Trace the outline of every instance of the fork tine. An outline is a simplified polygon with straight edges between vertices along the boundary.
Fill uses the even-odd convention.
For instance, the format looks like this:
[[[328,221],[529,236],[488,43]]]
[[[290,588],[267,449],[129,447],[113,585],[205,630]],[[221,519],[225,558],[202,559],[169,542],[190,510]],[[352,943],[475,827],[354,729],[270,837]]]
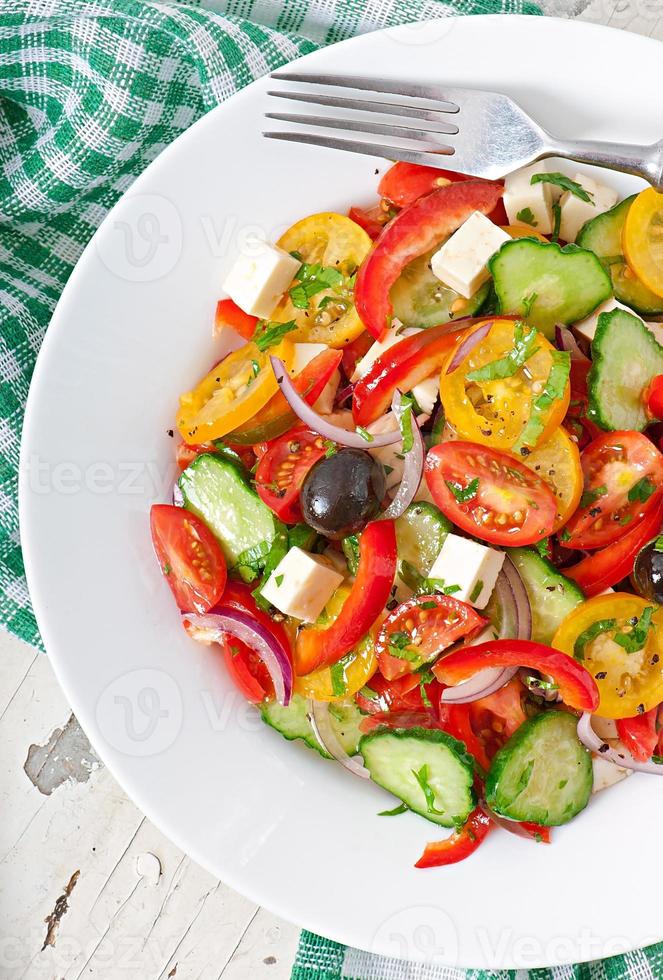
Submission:
[[[268,91],[268,95],[315,105],[319,105],[387,114],[433,122],[437,122],[440,126],[445,128],[439,131],[453,135],[458,133],[458,127],[453,124],[446,123],[441,117],[444,113],[437,110],[391,103],[326,95],[284,91]]]
[[[265,113],[266,118],[318,127],[340,129],[361,133],[369,133],[417,141],[431,142],[431,138],[437,135],[449,135],[443,131],[432,129],[426,129],[361,120],[351,120],[332,117],[304,115],[285,113]],[[437,149],[439,144],[435,144],[432,148]]]
[[[267,138],[332,148],[382,158],[432,166],[444,170],[453,152],[451,149],[441,149],[433,152],[429,152],[382,144],[351,140],[308,133],[290,132],[263,132],[263,136]]]
[[[392,80],[381,78],[369,78],[351,75],[333,75],[281,71],[270,74],[273,79],[341,87],[419,98],[430,99],[446,104],[447,108],[441,108],[441,111],[453,113],[458,112],[462,103],[464,90],[459,88],[437,86],[420,83],[396,83]]]

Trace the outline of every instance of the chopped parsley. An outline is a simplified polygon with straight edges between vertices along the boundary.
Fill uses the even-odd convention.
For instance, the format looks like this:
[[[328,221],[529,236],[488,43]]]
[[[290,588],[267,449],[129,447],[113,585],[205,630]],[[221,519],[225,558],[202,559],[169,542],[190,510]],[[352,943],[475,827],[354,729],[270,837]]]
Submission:
[[[603,496],[605,496],[608,492],[607,486],[603,485],[583,492],[579,504],[579,508],[585,508],[590,506]]]
[[[428,813],[436,815],[443,815],[445,810],[440,810],[435,807],[435,793],[429,782],[429,772],[428,765],[424,764],[419,770],[410,770],[417,781],[424,795],[426,802],[426,808]]]
[[[412,416],[414,400],[412,395],[406,394],[401,396],[400,406],[399,421],[402,443],[402,449],[405,454],[412,449],[414,442],[414,438],[412,428]]]
[[[361,426],[357,426],[356,430],[359,435],[367,442],[372,442],[374,438],[372,434],[368,432],[368,430]]]
[[[530,417],[514,449],[518,452],[527,447],[534,447],[545,428],[545,415],[553,402],[563,399],[570,372],[570,353],[556,350],[551,353],[552,362],[551,368],[542,393],[533,401]]]
[[[663,552],[663,534],[656,539],[653,548],[653,550],[657,552]]]
[[[325,453],[325,458],[328,458],[334,455],[338,450],[336,443],[328,439],[324,439]]]
[[[472,480],[467,486],[461,487],[457,482],[445,480],[446,485],[458,503],[466,503],[474,499],[477,495],[479,484],[479,477]]]
[[[166,562],[162,567],[163,574],[166,576],[170,575],[172,568],[170,564]]]
[[[546,537],[540,540],[534,544],[534,548],[542,558],[550,558],[550,539]]]
[[[420,608],[423,610],[428,610],[435,609],[437,606],[436,602],[430,600],[420,603]]]
[[[279,587],[282,585],[284,578],[284,574],[280,574],[275,576],[275,582],[277,587]]]
[[[558,201],[552,203],[553,223],[552,240],[558,241],[560,236],[561,220],[561,207]]]
[[[579,634],[574,643],[574,656],[576,660],[583,661],[585,657],[585,652],[586,646],[597,638],[600,634],[617,629],[617,623],[615,619],[597,620],[585,630]]]
[[[469,597],[470,603],[474,603],[480,595],[484,587],[484,582],[478,579]]]
[[[628,492],[628,502],[646,502],[654,492],[656,488],[649,478],[645,476],[635,483]]]
[[[263,352],[279,343],[285,335],[296,328],[296,324],[294,320],[283,323],[261,320],[257,324],[252,339],[259,350]]]
[[[592,203],[592,193],[585,190],[582,185],[562,173],[556,172],[554,173],[539,173],[532,176],[530,182],[532,186],[538,183],[548,183],[559,187],[564,190],[569,192],[583,201],[587,203]]]
[[[627,633],[622,631],[615,633],[613,639],[618,644],[628,653],[634,653],[642,650],[645,645],[649,630],[653,627],[652,616],[655,610],[653,606],[648,606],[643,611],[641,617],[632,622],[632,630]]]
[[[396,631],[389,635],[388,649],[390,654],[396,658],[410,662],[415,662],[420,658],[416,650],[410,649],[410,645],[412,640],[410,634],[404,631]]]
[[[532,327],[526,333],[522,323],[517,322],[514,329],[514,347],[506,356],[491,362],[467,374],[467,380],[472,382],[491,381],[511,377],[539,350],[536,344],[538,334],[536,328]],[[525,314],[529,315],[531,306],[537,294],[532,294],[530,306]]]
[[[405,803],[401,803],[400,805],[391,810],[386,810],[378,813],[379,816],[393,816],[402,814],[409,811],[409,807]]]
[[[339,270],[333,267],[325,267],[318,263],[303,263],[295,275],[296,284],[290,288],[289,293],[293,305],[299,309],[308,309],[312,297],[323,290],[338,286],[343,282],[343,275]]]
[[[532,308],[538,296],[537,292],[533,292],[522,299],[522,303],[523,311],[523,315],[527,318],[530,316]]]
[[[530,207],[526,207],[518,212],[516,216],[516,220],[527,224],[535,228],[538,224],[538,223]]]
[[[260,372],[261,368],[259,362],[252,359],[251,363],[252,369],[252,373],[250,378],[247,383],[247,387],[251,384],[253,380],[255,380]]]

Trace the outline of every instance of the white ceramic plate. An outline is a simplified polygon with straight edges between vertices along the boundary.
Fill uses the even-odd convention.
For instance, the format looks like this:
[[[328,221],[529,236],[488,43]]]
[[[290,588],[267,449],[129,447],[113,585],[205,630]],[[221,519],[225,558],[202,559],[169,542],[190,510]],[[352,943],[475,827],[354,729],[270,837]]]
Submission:
[[[152,502],[168,500],[174,475],[173,440],[168,436],[179,395],[216,359],[210,327],[224,269],[256,227],[270,238],[302,215],[372,201],[382,160],[262,140],[268,80],[251,86],[197,123],[153,163],[108,217],[78,263],[49,328],[33,380],[24,430],[21,482],[21,527],[30,588],[44,641],[62,685],[95,748],[134,800],[182,849],[243,894],[301,925],[348,944],[395,957],[475,967],[529,967],[591,959],[661,939],[660,888],[663,854],[651,831],[660,821],[663,781],[639,775],[601,796],[547,848],[496,831],[472,860],[447,869],[417,872],[412,865],[436,830],[417,817],[377,818],[390,800],[379,788],[361,783],[300,745],[291,745],[266,728],[232,690],[215,655],[188,640],[151,552],[147,513]],[[661,135],[652,100],[663,88],[663,49],[656,41],[583,23],[520,17],[478,17],[438,21],[365,36],[310,55],[300,63],[310,70],[387,74],[506,91],[559,136],[652,141]],[[613,182],[623,191],[638,188],[638,182],[614,175]]]

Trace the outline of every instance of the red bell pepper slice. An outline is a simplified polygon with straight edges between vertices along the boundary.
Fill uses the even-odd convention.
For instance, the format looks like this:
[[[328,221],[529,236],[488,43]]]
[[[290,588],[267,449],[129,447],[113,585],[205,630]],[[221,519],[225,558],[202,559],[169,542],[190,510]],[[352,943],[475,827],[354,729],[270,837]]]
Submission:
[[[389,291],[406,265],[419,256],[429,251],[459,228],[475,210],[488,215],[500,199],[503,189],[498,183],[485,181],[468,181],[437,188],[399,212],[385,228],[358,271],[355,288],[355,307],[364,325],[376,339],[380,339],[390,324],[393,312]]]
[[[447,685],[455,685],[467,680],[483,669],[494,667],[524,666],[550,675],[558,686],[561,697],[568,706],[583,711],[595,711],[599,704],[599,692],[594,679],[584,666],[565,653],[542,644],[526,640],[507,639],[483,643],[453,652],[439,660],[433,667],[433,673],[440,682]]]
[[[488,322],[486,317],[480,318],[467,318],[439,325],[405,338],[387,349],[373,364],[370,369],[355,385],[353,393],[353,418],[356,424],[364,427],[382,416],[390,406],[395,390],[411,391],[414,386],[440,369],[468,329],[475,324]]]
[[[444,840],[427,844],[423,854],[415,864],[416,868],[427,868],[444,866],[460,862],[470,856],[480,845],[490,832],[494,825],[490,817],[480,805],[469,816],[461,829],[452,833],[450,837]]]
[[[588,597],[596,596],[632,573],[635,558],[642,547],[659,534],[663,523],[663,500],[658,505],[639,522],[637,526],[627,532],[615,543],[583,559],[575,565],[563,570],[565,575],[575,581]]]
[[[295,653],[295,670],[300,676],[321,668],[331,666],[352,650],[371,628],[389,600],[396,572],[397,552],[394,522],[390,520],[380,520],[368,524],[360,535],[359,544],[359,560],[354,585],[336,620],[325,630],[303,629],[298,636]]]
[[[230,327],[246,340],[250,340],[254,333],[259,319],[242,311],[232,299],[219,300],[216,307],[214,333],[218,336],[226,325]]]
[[[658,712],[658,706],[640,715],[630,718],[618,719],[616,723],[619,738],[636,760],[644,762],[649,761],[656,752],[659,740],[659,733],[657,724]]]

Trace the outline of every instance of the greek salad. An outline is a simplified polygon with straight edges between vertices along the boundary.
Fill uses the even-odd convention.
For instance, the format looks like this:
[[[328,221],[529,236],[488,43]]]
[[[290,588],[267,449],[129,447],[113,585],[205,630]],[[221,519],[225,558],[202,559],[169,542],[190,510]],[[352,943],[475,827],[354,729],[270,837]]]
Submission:
[[[172,502],[151,507],[151,530],[158,561],[190,636],[222,658],[233,682],[276,734],[301,743],[389,793],[379,819],[411,812],[452,833],[427,845],[415,867],[426,868],[462,861],[497,827],[542,843],[585,808],[593,793],[634,772],[663,775],[663,213],[663,196],[650,188],[627,198],[585,173],[571,176],[541,162],[495,182],[398,162],[380,177],[375,205],[304,217],[275,242],[257,241],[228,270],[214,321],[219,362],[180,399],[176,418],[178,478]]]

